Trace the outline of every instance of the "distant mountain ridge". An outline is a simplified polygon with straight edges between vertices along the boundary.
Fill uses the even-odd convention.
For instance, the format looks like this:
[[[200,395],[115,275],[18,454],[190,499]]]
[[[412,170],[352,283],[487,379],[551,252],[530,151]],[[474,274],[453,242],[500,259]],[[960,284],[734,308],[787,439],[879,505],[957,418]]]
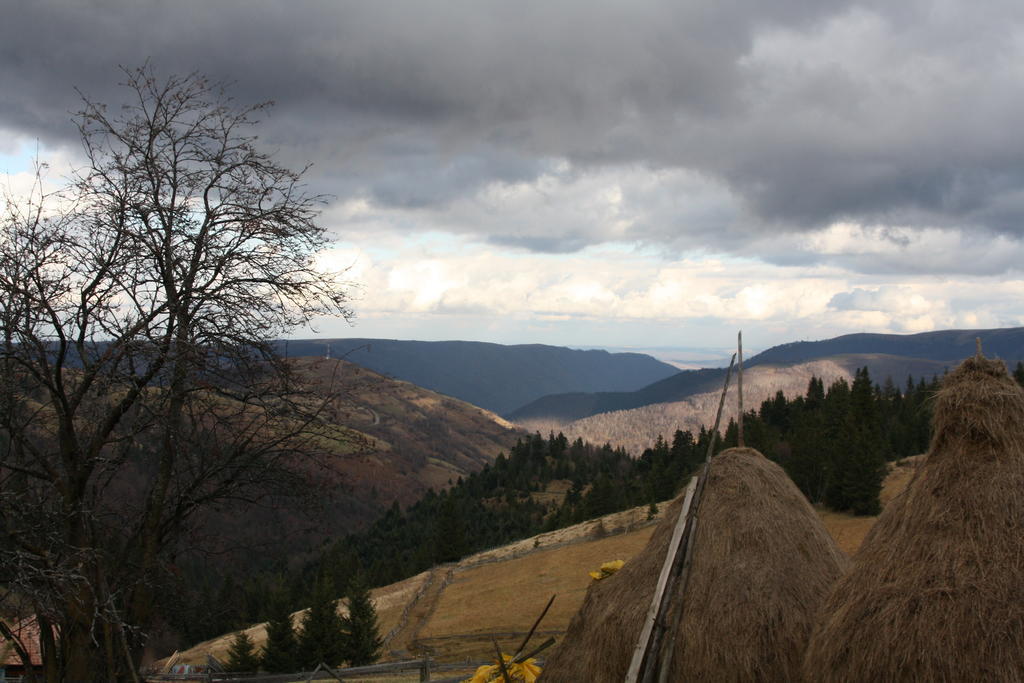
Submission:
[[[654,445],[658,436],[668,437],[678,429],[689,430],[696,435],[702,426],[713,424],[723,386],[721,381],[710,391],[692,394],[683,399],[649,404],[630,409],[605,412],[570,421],[540,418],[524,419],[518,423],[528,430],[542,433],[561,432],[571,439],[580,438],[593,443],[609,443],[623,447],[632,454],[639,454]],[[758,363],[744,373],[744,397],[747,410],[757,410],[763,401],[771,398],[780,391],[789,398],[804,395],[811,375],[822,379],[826,387],[841,378],[851,382],[857,369],[864,367],[881,383],[892,376],[899,387],[909,374],[916,379],[939,375],[951,367],[948,362],[906,358],[881,354],[848,354],[794,364],[774,364]],[[726,424],[737,415],[737,384],[733,380],[723,407],[722,422]]]
[[[815,342],[793,342],[770,348],[744,361],[747,368],[762,365],[790,365],[831,358],[845,357],[844,365],[856,362],[868,367],[873,377],[882,382],[887,375],[901,381],[907,375],[934,374],[975,353],[975,340],[981,337],[984,353],[1002,358],[1011,365],[1024,359],[1024,328],[1003,328],[988,330],[954,330],[902,335],[858,333]],[[712,391],[723,384],[726,368],[683,371],[633,392],[565,393],[546,396],[511,413],[508,418],[517,421],[532,421],[543,419],[567,422],[607,412],[629,410],[659,403],[681,401],[693,395]]]
[[[634,391],[677,373],[677,368],[641,353],[611,353],[601,350],[579,350],[539,344],[505,345],[482,342],[456,341],[431,342],[361,338],[279,341],[281,351],[293,357],[310,356],[341,358],[386,376],[410,382],[424,388],[451,396],[502,415],[506,415],[545,395],[569,391],[585,393],[608,391]]]
[[[1001,358],[1011,364],[1024,359],[1024,328],[1000,328],[981,330],[947,330],[905,335],[862,333],[851,334],[820,341],[798,341],[772,347],[751,358],[751,364],[762,363],[793,363],[843,354],[882,354],[940,361],[958,362],[975,353],[977,337],[982,339],[984,353],[988,356]]]

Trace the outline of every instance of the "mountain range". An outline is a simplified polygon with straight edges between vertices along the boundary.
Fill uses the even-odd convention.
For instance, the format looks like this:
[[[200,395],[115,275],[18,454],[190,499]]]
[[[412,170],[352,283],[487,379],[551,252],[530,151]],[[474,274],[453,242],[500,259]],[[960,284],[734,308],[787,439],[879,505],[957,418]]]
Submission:
[[[312,356],[342,358],[386,376],[410,382],[424,388],[452,396],[503,416],[545,395],[564,392],[626,392],[636,390],[677,373],[678,368],[641,353],[612,353],[602,350],[581,350],[539,344],[511,345],[464,341],[439,341],[435,342],[356,338],[316,340],[291,340],[280,342],[280,350],[291,357]]]
[[[1000,357],[1012,365],[1024,359],[1024,327],[987,330],[953,330],[907,335],[872,334],[852,334],[821,341],[788,343],[770,348],[746,360],[745,367],[772,366],[782,367],[819,360],[832,360],[850,374],[858,367],[868,367],[870,373],[879,383],[889,376],[899,383],[909,375],[930,377],[956,365],[959,361],[975,352],[975,340],[980,337],[987,355]],[[723,385],[726,368],[681,371],[635,391],[621,392],[570,392],[546,396],[511,412],[509,418],[518,422],[542,420],[552,420],[564,423],[607,412],[628,410],[656,404],[681,401],[691,396],[715,391]]]

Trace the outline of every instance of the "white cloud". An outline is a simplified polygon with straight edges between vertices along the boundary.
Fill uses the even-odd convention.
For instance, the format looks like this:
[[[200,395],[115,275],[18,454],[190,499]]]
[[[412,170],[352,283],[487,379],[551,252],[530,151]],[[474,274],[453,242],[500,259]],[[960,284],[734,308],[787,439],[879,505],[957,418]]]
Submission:
[[[773,343],[803,338],[819,338],[857,331],[909,333],[949,327],[993,327],[1024,324],[1024,279],[981,276],[944,277],[861,274],[833,265],[820,265],[811,269],[695,253],[673,260],[620,245],[588,249],[572,255],[554,255],[505,250],[463,237],[435,233],[402,246],[388,238],[380,250],[342,247],[323,258],[325,264],[354,264],[350,273],[363,283],[362,296],[356,304],[358,334],[369,336],[389,319],[417,320],[418,329],[453,329],[447,321],[457,320],[464,337],[487,338],[492,330],[512,327],[522,332],[539,325],[549,343],[593,345],[595,330],[628,329],[643,339],[646,330],[714,328],[720,330],[748,329]]]

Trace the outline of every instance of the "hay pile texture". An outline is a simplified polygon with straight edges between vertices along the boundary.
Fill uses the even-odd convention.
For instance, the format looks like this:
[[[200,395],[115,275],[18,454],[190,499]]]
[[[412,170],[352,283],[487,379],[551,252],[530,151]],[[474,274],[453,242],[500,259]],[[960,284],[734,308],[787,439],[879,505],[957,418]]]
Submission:
[[[891,501],[855,556],[850,573],[838,582],[827,600],[809,646],[804,670],[809,681],[890,681],[897,680],[964,681],[975,680],[1024,681],[1024,392],[1008,375],[1002,362],[977,356],[967,360],[945,378],[935,399],[932,444],[905,493]]]
[[[809,503],[780,467],[751,448],[732,448],[715,457],[701,503],[690,578],[685,596],[676,596],[675,605],[685,600],[669,680],[748,681],[788,681],[797,677],[815,614],[831,587],[846,567],[846,559],[827,533]],[[623,681],[652,598],[682,502],[681,496],[672,503],[646,548],[613,576],[593,584],[561,643],[546,663],[542,680],[551,683]]]

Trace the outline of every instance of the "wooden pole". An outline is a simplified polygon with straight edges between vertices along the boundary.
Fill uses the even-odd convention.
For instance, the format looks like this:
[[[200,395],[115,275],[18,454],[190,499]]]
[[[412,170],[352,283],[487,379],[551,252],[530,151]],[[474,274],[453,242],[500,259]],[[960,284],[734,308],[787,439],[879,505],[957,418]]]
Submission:
[[[743,363],[742,340],[742,331],[738,331],[738,415],[737,419],[738,435],[738,447],[745,447],[744,432],[743,380]]]
[[[550,608],[556,596],[557,595],[552,595],[550,599],[540,615],[535,621],[524,639],[522,643],[516,651],[512,661],[518,661],[518,658],[526,647],[540,623]]]
[[[501,673],[504,683],[512,683],[512,680],[508,670],[505,665],[503,656],[501,650],[496,641],[492,639],[497,659],[497,664]]]
[[[710,472],[710,466],[727,391],[736,357],[733,353],[726,375],[714,426],[711,432],[705,462],[700,474],[691,479],[662,568],[658,583],[625,679],[626,683],[652,683],[662,667],[665,656],[671,657],[671,649],[664,655],[660,652],[661,644],[667,625],[667,617],[673,600],[678,594],[675,588],[679,578],[687,548],[692,548],[697,512],[701,495]]]
[[[652,636],[675,563],[689,517],[689,512],[696,488],[698,477],[693,477],[688,485],[682,507],[680,511],[652,599],[625,679],[626,683],[635,683],[639,678],[645,658],[651,646]]]
[[[550,637],[536,648],[523,656],[516,662],[519,663],[525,661],[536,656],[556,642],[554,637]]]
[[[725,379],[724,385],[716,415],[714,427],[710,435],[708,449],[706,455],[706,462],[709,462],[712,456],[719,427],[727,390],[731,377],[732,371],[736,358],[735,352],[732,356]]]

